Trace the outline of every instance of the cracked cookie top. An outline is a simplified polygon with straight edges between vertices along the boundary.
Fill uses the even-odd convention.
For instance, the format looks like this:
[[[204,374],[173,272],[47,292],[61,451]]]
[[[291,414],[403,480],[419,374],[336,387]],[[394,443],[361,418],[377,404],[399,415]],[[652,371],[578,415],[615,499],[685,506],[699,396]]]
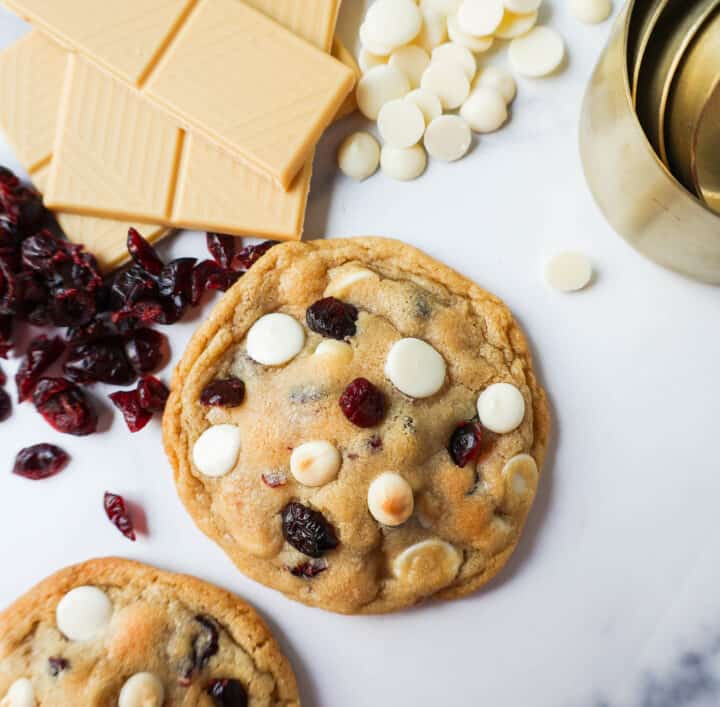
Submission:
[[[299,707],[299,699],[292,669],[265,626],[253,609],[234,595],[192,577],[168,573],[128,560],[107,558],[67,568],[40,583],[0,615],[0,703],[3,707],[68,706],[160,707],[167,705],[253,707]]]
[[[478,286],[410,246],[387,239],[356,238],[280,245],[270,250],[222,299],[207,322],[196,333],[176,371],[164,421],[164,438],[181,498],[198,526],[221,546],[245,574],[297,600],[344,614],[393,611],[431,596],[453,598],[473,591],[497,573],[514,549],[535,494],[548,434],[549,415],[545,396],[535,377],[527,344],[506,306]]]

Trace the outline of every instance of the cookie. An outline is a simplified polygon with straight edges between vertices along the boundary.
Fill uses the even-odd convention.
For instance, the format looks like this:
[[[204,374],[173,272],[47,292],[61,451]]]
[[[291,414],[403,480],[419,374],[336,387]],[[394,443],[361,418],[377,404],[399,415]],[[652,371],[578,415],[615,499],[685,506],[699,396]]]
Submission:
[[[376,237],[283,244],[271,249],[225,296],[193,338],[175,373],[164,421],[164,440],[180,496],[198,527],[219,544],[246,575],[303,603],[342,613],[380,613],[398,609],[431,597],[456,598],[478,589],[502,568],[516,545],[536,491],[550,424],[545,394],[537,382],[526,340],[505,305],[475,284],[417,250],[396,241]]]
[[[46,579],[0,614],[0,706],[5,707],[66,707],[70,705],[136,707],[171,705],[253,707],[258,706],[300,706],[294,673],[263,622],[251,607],[234,595],[195,578],[161,571],[135,562],[108,557],[69,567]]]

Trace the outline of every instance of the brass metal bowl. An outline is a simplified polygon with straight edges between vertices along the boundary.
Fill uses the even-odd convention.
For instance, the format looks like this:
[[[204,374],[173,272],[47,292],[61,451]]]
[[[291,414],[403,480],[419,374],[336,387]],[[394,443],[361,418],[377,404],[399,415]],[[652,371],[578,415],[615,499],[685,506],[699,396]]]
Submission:
[[[720,218],[696,196],[681,185],[657,156],[646,136],[633,107],[628,66],[628,44],[632,3],[621,11],[606,48],[598,63],[585,95],[580,124],[580,150],[586,178],[597,203],[613,227],[637,250],[657,263],[690,277],[720,285]]]
[[[695,187],[711,209],[720,214],[720,83],[715,89],[703,108],[698,124],[693,152],[693,175]]]
[[[627,11],[628,15],[627,44],[627,64],[630,81],[630,87],[634,105],[639,73],[646,50],[653,35],[654,29],[669,0],[629,0]]]

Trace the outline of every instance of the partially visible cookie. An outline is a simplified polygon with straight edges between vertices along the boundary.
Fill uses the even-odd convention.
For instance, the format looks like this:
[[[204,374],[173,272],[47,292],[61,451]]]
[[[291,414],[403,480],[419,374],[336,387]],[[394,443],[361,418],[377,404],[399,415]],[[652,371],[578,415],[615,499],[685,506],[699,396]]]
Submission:
[[[71,566],[44,580],[0,614],[0,706],[5,707],[93,707],[159,707],[163,705],[203,707],[243,707],[300,706],[293,671],[258,614],[247,604],[226,591],[189,576],[172,574],[129,560],[107,558]]]
[[[245,574],[304,603],[343,613],[389,612],[432,596],[452,599],[474,591],[500,571],[515,547],[536,493],[550,422],[546,397],[536,379],[527,342],[505,305],[477,285],[415,249],[396,241],[372,237],[279,245],[267,252],[221,301],[194,337],[176,371],[164,420],[164,439],[180,496],[198,526],[217,542]]]

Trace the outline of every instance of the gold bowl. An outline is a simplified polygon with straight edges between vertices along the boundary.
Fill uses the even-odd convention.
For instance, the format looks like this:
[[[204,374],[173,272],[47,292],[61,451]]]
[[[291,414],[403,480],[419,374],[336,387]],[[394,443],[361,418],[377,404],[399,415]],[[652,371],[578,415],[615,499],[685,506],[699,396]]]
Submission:
[[[720,214],[720,83],[715,89],[704,106],[698,122],[693,153],[693,178],[696,189],[711,209]]]

